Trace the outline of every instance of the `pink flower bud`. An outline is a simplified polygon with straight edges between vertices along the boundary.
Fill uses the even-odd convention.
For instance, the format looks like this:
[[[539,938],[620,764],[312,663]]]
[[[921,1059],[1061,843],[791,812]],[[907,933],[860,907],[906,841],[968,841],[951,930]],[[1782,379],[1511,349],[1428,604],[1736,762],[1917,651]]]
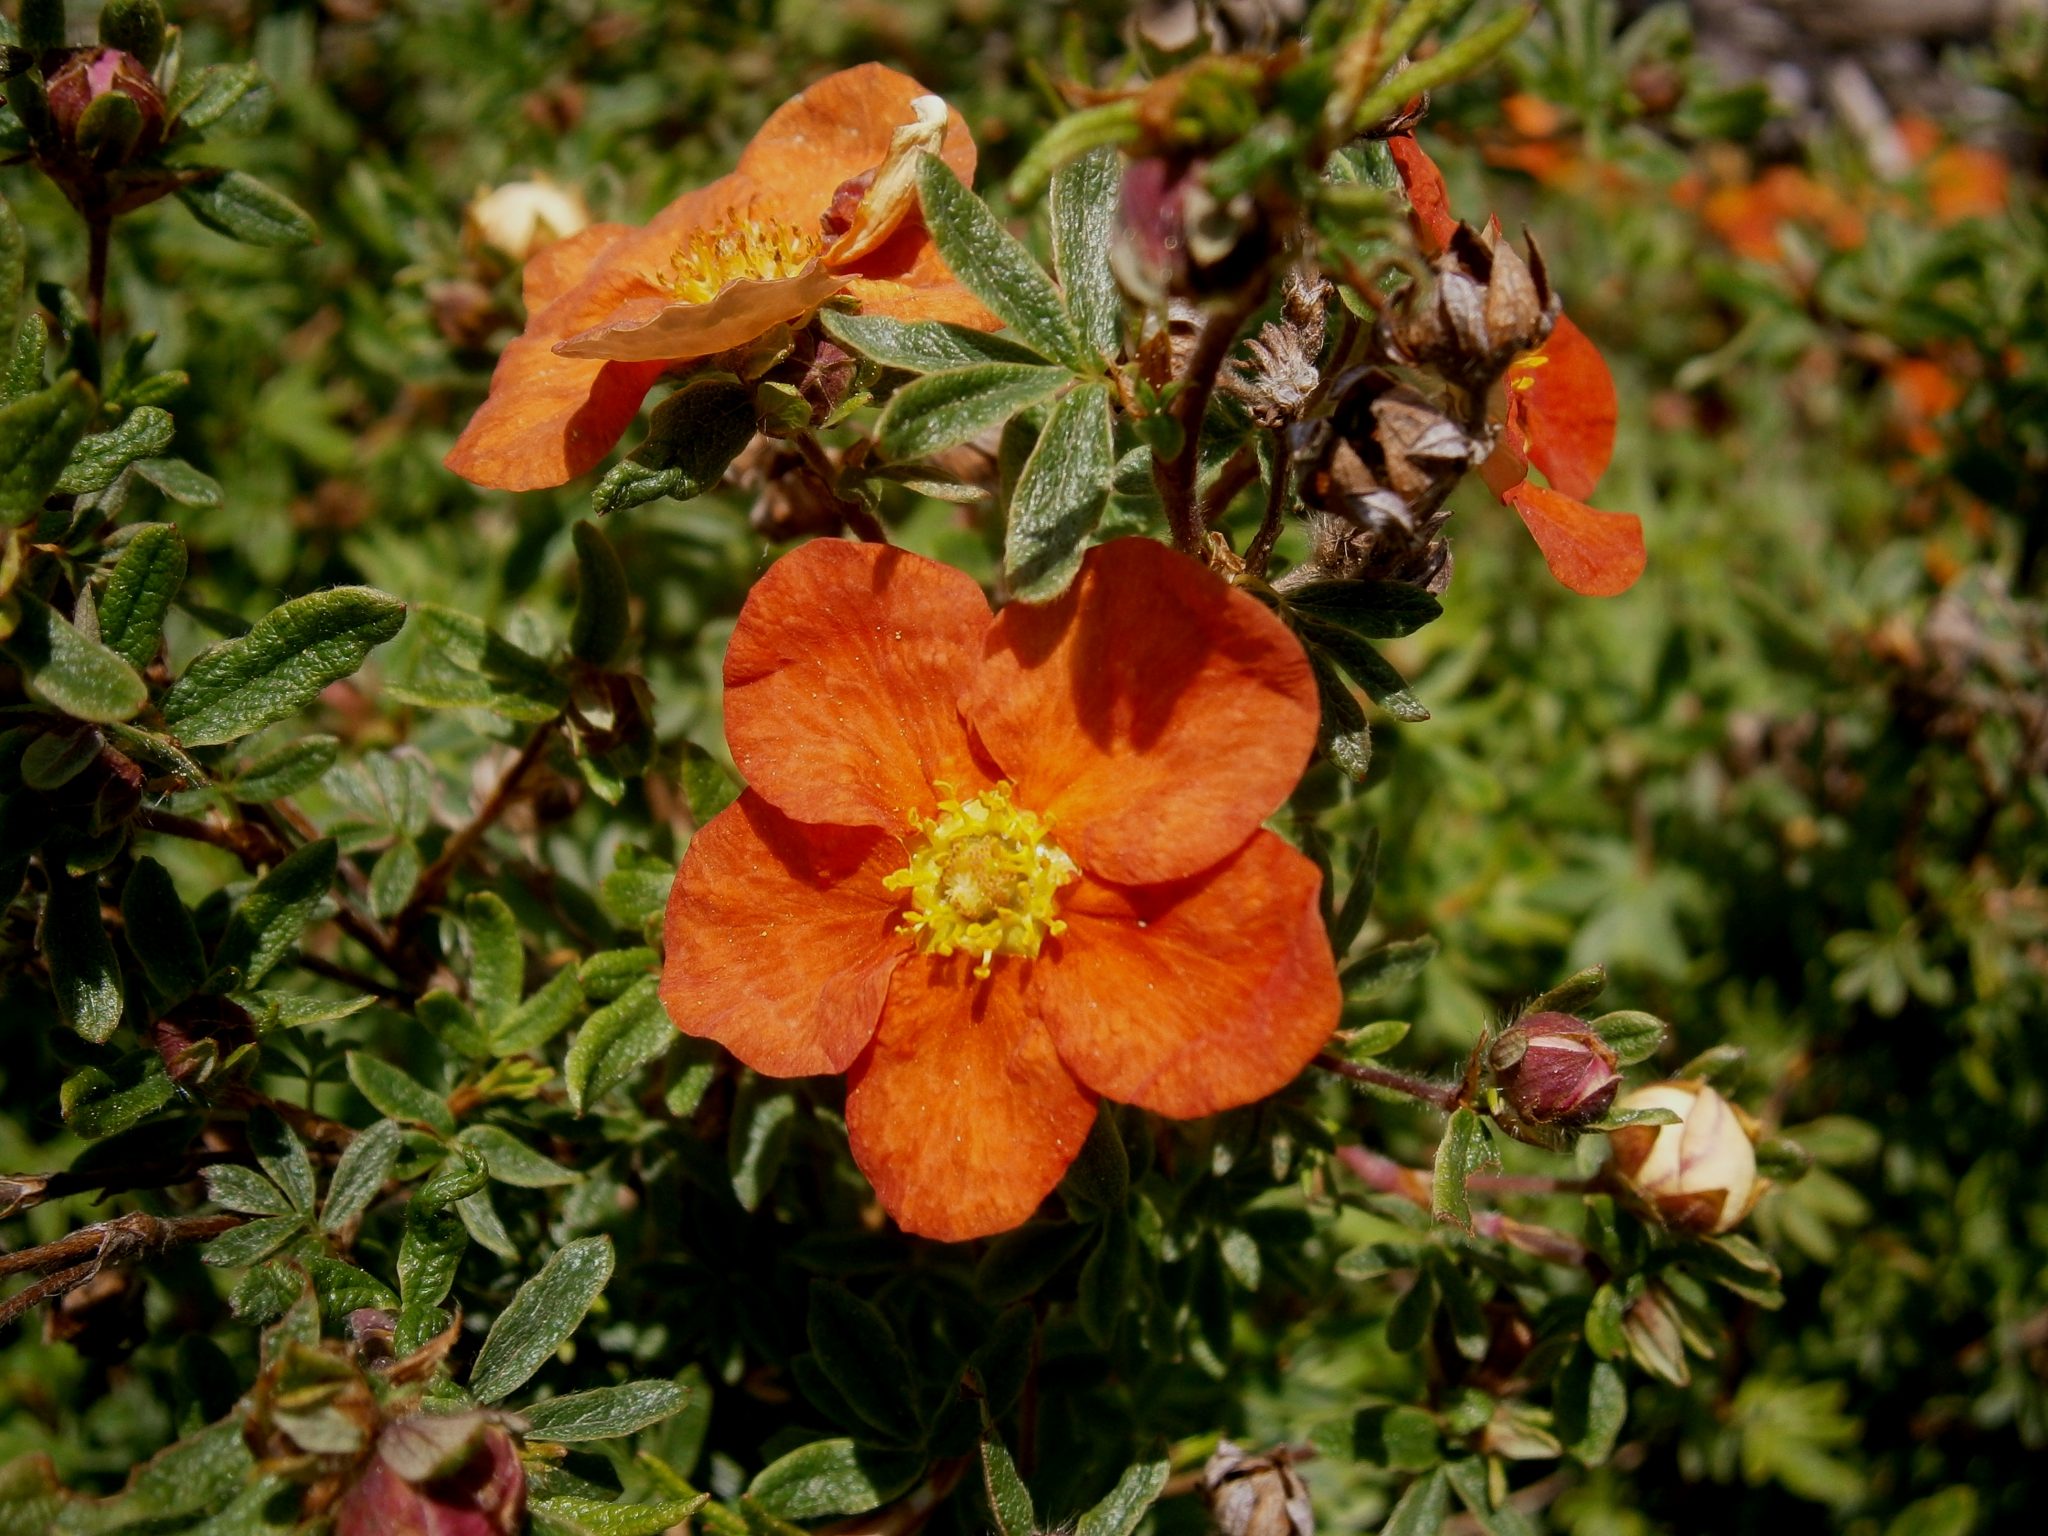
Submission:
[[[120,159],[131,159],[149,152],[161,143],[166,105],[149,71],[135,56],[115,48],[74,49],[48,77],[47,94],[52,121],[64,144],[81,145],[81,126],[89,127],[88,114],[99,100],[110,95],[121,95],[133,103],[141,121]]]
[[[1628,1126],[1611,1133],[1616,1169],[1665,1224],[1684,1231],[1716,1234],[1730,1231],[1745,1218],[1765,1186],[1758,1176],[1752,1134],[1739,1111],[1702,1082],[1679,1080],[1650,1085],[1621,1098],[1616,1110],[1667,1109],[1680,1117],[1675,1124]]]
[[[480,1413],[450,1415],[416,1415],[387,1425],[365,1470],[339,1506],[334,1525],[335,1536],[511,1536],[525,1528],[526,1480],[516,1445],[506,1430]]]
[[[1511,1110],[1522,1120],[1539,1125],[1584,1126],[1601,1118],[1614,1102],[1621,1082],[1615,1055],[1595,1031],[1579,1019],[1563,1013],[1539,1013],[1520,1020],[1495,1040],[1491,1053],[1496,1083]]]

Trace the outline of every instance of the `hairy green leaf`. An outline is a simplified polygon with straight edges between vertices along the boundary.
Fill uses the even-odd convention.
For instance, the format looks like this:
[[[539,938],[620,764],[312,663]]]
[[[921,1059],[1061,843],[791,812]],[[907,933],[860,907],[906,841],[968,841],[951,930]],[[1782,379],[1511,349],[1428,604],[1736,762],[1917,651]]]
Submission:
[[[235,740],[298,711],[327,686],[358,671],[372,648],[393,638],[405,623],[405,604],[367,587],[342,587],[293,599],[260,618],[245,635],[213,646],[195,658],[162,701],[165,722],[186,746],[210,745]]]
[[[919,166],[920,196],[928,231],[951,271],[986,307],[1014,330],[1019,340],[1043,356],[1077,371],[1089,366],[1089,354],[1060,293],[1020,242],[1004,230],[984,203],[935,155],[926,155]]]
[[[573,1241],[551,1255],[540,1271],[522,1285],[488,1332],[469,1377],[469,1389],[480,1402],[495,1403],[526,1382],[575,1330],[612,1275],[614,1259],[610,1239],[602,1236]]]

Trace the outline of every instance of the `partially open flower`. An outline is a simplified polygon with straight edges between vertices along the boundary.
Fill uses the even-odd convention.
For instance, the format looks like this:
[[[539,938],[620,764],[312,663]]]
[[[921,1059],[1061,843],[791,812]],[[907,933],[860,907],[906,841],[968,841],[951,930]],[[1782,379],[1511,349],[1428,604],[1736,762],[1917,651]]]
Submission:
[[[1753,1133],[1740,1112],[1706,1084],[1685,1079],[1649,1085],[1620,1099],[1617,1110],[1667,1109],[1680,1117],[1677,1123],[1654,1126],[1628,1126],[1611,1133],[1615,1168],[1665,1224],[1683,1231],[1714,1234],[1730,1231],[1746,1217],[1765,1187],[1757,1172]]]
[[[580,233],[592,220],[580,194],[540,176],[531,180],[511,182],[478,194],[465,212],[465,230],[472,238],[488,246],[515,263],[523,265],[543,248]]]
[[[1526,1016],[1496,1038],[1489,1053],[1497,1087],[1514,1116],[1535,1125],[1584,1126],[1601,1118],[1613,1104],[1621,1081],[1615,1054],[1590,1026],[1568,1014],[1548,1012]]]
[[[509,1536],[526,1528],[526,1477],[512,1435],[484,1413],[445,1415],[419,1414],[388,1424],[379,1437],[374,1455],[338,1508],[334,1525],[335,1536]]]
[[[51,120],[62,142],[95,161],[117,164],[153,150],[161,143],[166,105],[148,69],[134,56],[117,48],[85,48],[72,51],[48,77],[47,94]]]
[[[776,110],[751,142],[732,174],[676,200],[642,229],[600,222],[538,251],[524,271],[527,331],[502,354],[486,399],[444,462],[476,485],[515,491],[559,485],[599,463],[631,423],[651,387],[671,368],[746,346],[782,325],[802,322],[832,298],[851,299],[866,313],[995,329],[998,321],[952,277],[923,226],[914,177],[919,157],[934,152],[965,182],[972,178],[977,153],[964,121],[907,76],[869,63],[823,79]]]

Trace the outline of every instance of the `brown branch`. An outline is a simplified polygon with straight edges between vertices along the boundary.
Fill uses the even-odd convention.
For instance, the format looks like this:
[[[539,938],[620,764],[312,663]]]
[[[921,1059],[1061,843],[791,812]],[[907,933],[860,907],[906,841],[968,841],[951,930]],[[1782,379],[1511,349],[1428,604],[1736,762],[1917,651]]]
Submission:
[[[1263,272],[1259,279],[1205,318],[1180,381],[1181,387],[1168,409],[1172,418],[1180,425],[1183,435],[1179,449],[1170,460],[1154,459],[1154,476],[1177,547],[1188,555],[1201,556],[1205,531],[1196,497],[1203,423],[1223,365],[1244,324],[1263,301],[1271,277]]]
[[[1212,527],[1225,515],[1239,493],[1258,476],[1258,458],[1255,446],[1248,442],[1237,450],[1218,472],[1202,500],[1201,518],[1204,529]]]
[[[420,877],[414,892],[392,926],[402,934],[443,898],[454,872],[512,804],[526,776],[540,762],[563,723],[559,715],[539,725],[471,820],[452,834],[439,855]]]
[[[87,322],[96,335],[101,332],[108,270],[111,218],[97,211],[87,216],[88,238],[88,268],[85,304]]]
[[[1463,1102],[1463,1084],[1445,1083],[1364,1063],[1351,1062],[1327,1053],[1321,1053],[1314,1060],[1315,1065],[1354,1081],[1398,1093],[1448,1113]]]
[[[1268,498],[1260,526],[1245,554],[1245,567],[1250,575],[1263,579],[1282,528],[1292,467],[1284,434],[1277,430],[1272,433],[1273,477],[1268,489]]]
[[[227,1214],[161,1219],[141,1211],[89,1226],[54,1241],[0,1257],[0,1276],[41,1272],[45,1277],[0,1304],[0,1329],[13,1322],[35,1305],[87,1283],[107,1265],[126,1263],[211,1238],[246,1222],[247,1216]]]

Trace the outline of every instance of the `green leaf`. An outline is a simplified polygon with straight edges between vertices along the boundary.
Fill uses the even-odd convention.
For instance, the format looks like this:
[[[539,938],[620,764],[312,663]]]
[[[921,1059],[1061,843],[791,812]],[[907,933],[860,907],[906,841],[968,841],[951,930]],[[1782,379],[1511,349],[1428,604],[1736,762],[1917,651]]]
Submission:
[[[1340,973],[1347,997],[1355,1001],[1362,1001],[1396,991],[1416,978],[1438,951],[1438,940],[1425,936],[1414,940],[1390,942],[1372,949],[1346,965]]]
[[[338,760],[340,743],[334,735],[314,734],[295,739],[257,758],[222,783],[239,801],[246,803],[267,803],[299,792],[321,779]]]
[[[1136,1464],[1125,1471],[1109,1494],[1081,1516],[1075,1529],[1075,1536],[1131,1536],[1146,1512],[1158,1499],[1170,1476],[1171,1462],[1161,1460]]]
[[[177,1088],[165,1071],[161,1060],[153,1053],[129,1057],[121,1066],[122,1074],[134,1080],[121,1087],[113,1075],[92,1066],[81,1070],[61,1085],[60,1104],[67,1128],[83,1139],[96,1140],[118,1135],[131,1129],[177,1097]]]
[[[1612,1453],[1627,1415],[1628,1399],[1626,1383],[1620,1370],[1613,1364],[1596,1358],[1589,1350],[1579,1348],[1558,1376],[1553,1395],[1554,1424],[1559,1437],[1568,1451],[1589,1467],[1603,1464]]]
[[[571,1022],[584,1004],[584,992],[575,966],[565,966],[520,1005],[489,1037],[492,1053],[502,1057],[539,1050]]]
[[[33,693],[72,718],[97,724],[125,721],[139,712],[148,699],[147,689],[137,671],[112,650],[84,634],[41,599],[24,589],[11,594],[19,609],[19,619],[12,633],[0,642],[0,648],[21,670]]]
[[[52,867],[38,944],[47,964],[59,1018],[72,1030],[94,1044],[104,1043],[118,1027],[124,1007],[119,965],[101,919],[97,877],[74,876]]]
[[[1592,1028],[1616,1055],[1618,1064],[1625,1067],[1645,1061],[1660,1048],[1668,1032],[1666,1024],[1655,1016],[1638,1011],[1620,1011],[1603,1015],[1591,1021]]]
[[[192,916],[179,897],[169,874],[154,858],[138,857],[121,894],[123,930],[127,943],[152,987],[167,1004],[175,1004],[198,990],[206,981],[206,960]]]
[[[1017,413],[1049,397],[1072,379],[1067,370],[1038,363],[991,362],[973,364],[923,375],[903,385],[885,407],[875,429],[877,445],[884,457],[899,462],[922,459],[1001,424]]]
[[[993,1239],[975,1269],[974,1292],[989,1305],[1002,1306],[1022,1299],[1037,1291],[1082,1250],[1096,1229],[1090,1224],[1063,1222],[1033,1221]]]
[[[1118,1209],[1100,1225],[1097,1245],[1082,1267],[1077,1296],[1077,1310],[1085,1329],[1098,1344],[1106,1347],[1115,1334],[1118,1323],[1131,1300],[1137,1274],[1137,1250],[1128,1216]]]
[[[1109,258],[1115,235],[1121,180],[1121,161],[1115,149],[1104,146],[1069,163],[1051,179],[1050,205],[1055,273],[1064,290],[1069,311],[1086,342],[1105,363],[1115,362],[1121,351],[1124,313],[1122,292],[1112,273]]]
[[[249,93],[265,83],[262,68],[252,61],[239,64],[219,64],[186,73],[168,98],[166,115],[179,130],[197,132],[215,123]]]
[[[985,363],[1044,364],[1045,358],[1005,338],[942,322],[906,322],[881,316],[861,315],[826,309],[819,318],[826,333],[850,349],[882,366],[917,373],[931,373]]]
[[[1297,618],[1297,632],[1303,641],[1321,651],[1356,682],[1377,703],[1403,722],[1418,723],[1430,719],[1430,713],[1412,694],[1404,677],[1369,643],[1348,630],[1315,620]]]
[[[469,1390],[482,1403],[495,1403],[526,1382],[573,1333],[612,1275],[614,1260],[610,1238],[599,1236],[570,1242],[551,1256],[538,1273],[523,1283],[489,1330],[470,1375]]]
[[[923,1472],[925,1463],[922,1453],[878,1451],[846,1439],[826,1439],[797,1448],[766,1466],[751,1483],[747,1494],[770,1513],[790,1521],[866,1513],[905,1493]]]
[[[215,1164],[205,1170],[204,1177],[208,1198],[229,1210],[259,1216],[293,1216],[297,1214],[291,1201],[270,1181],[251,1169],[235,1164]]]
[[[601,516],[665,497],[686,501],[715,487],[731,462],[754,437],[757,420],[752,391],[730,373],[708,372],[685,380],[653,410],[647,440],[605,476],[593,494],[593,510]]]
[[[562,1069],[571,1108],[580,1115],[675,1043],[676,1032],[660,1000],[658,979],[650,977],[589,1017],[571,1043]]]
[[[673,1381],[643,1380],[552,1398],[528,1405],[520,1413],[528,1422],[527,1439],[562,1444],[608,1439],[631,1434],[667,1419],[684,1408],[689,1392]]]
[[[393,638],[405,623],[405,604],[368,587],[343,587],[292,599],[260,618],[245,635],[210,647],[195,658],[162,701],[165,722],[186,746],[212,745],[234,740],[295,713],[331,684],[358,671],[372,648]]]
[[[46,498],[56,486],[71,453],[95,415],[99,404],[92,388],[74,372],[48,388],[23,395],[0,408],[0,476],[0,523],[14,524],[41,512]],[[27,323],[42,329],[42,320],[32,315]]]
[[[305,845],[282,860],[255,885],[236,908],[216,950],[207,986],[216,991],[237,991],[255,987],[288,952],[332,885],[337,867],[337,846],[332,837]]]
[[[577,658],[596,666],[606,666],[614,661],[627,640],[630,624],[630,593],[623,565],[610,540],[596,524],[586,519],[572,525],[572,538],[577,559],[578,581],[576,605],[570,632],[570,649]]]
[[[1381,1527],[1381,1536],[1436,1536],[1448,1516],[1450,1499],[1448,1480],[1444,1470],[1439,1466],[1410,1484]]]
[[[169,413],[157,407],[144,406],[134,409],[116,428],[82,438],[73,450],[54,490],[61,494],[89,494],[105,490],[131,462],[160,454],[172,441],[176,429]]]
[[[48,333],[41,316],[33,313],[24,319],[14,333],[13,346],[4,359],[4,369],[0,369],[0,406],[9,405],[42,389]],[[81,433],[90,416],[87,411],[76,429]],[[52,476],[62,468],[60,457]],[[68,455],[69,446],[66,442],[63,452]]]
[[[981,1461],[988,1504],[995,1519],[999,1536],[1037,1536],[1037,1517],[1031,1496],[1006,1446],[993,1432],[984,1435],[981,1444]]]
[[[213,509],[224,504],[225,496],[218,482],[181,459],[146,458],[135,461],[133,468],[137,475],[158,489],[166,498],[180,505]]]
[[[921,1426],[911,1365],[883,1314],[839,1285],[816,1280],[810,1290],[807,1328],[811,1349],[827,1378],[861,1419],[894,1442],[908,1443],[916,1439]]]
[[[330,1329],[337,1331],[344,1327],[349,1314],[359,1308],[396,1309],[399,1304],[399,1297],[379,1280],[353,1265],[319,1254],[309,1254],[304,1261],[324,1318]]]
[[[314,1171],[303,1144],[279,1116],[267,1109],[252,1114],[248,1126],[248,1136],[251,1148],[265,1174],[286,1195],[295,1211],[310,1216],[314,1211],[316,1192]]]
[[[556,1532],[566,1536],[656,1536],[686,1524],[710,1502],[710,1494],[699,1494],[693,1497],[648,1504],[608,1501],[586,1497],[560,1496],[536,1499],[531,1506],[537,1518],[534,1529],[543,1536]]]
[[[1597,999],[1605,989],[1607,982],[1606,967],[1597,965],[1583,969],[1534,999],[1523,1011],[1528,1014],[1552,1011],[1578,1015],[1582,1009]]]
[[[490,1179],[516,1187],[535,1189],[561,1186],[576,1182],[580,1176],[543,1155],[501,1127],[486,1124],[466,1127],[459,1140],[482,1155]]]
[[[296,248],[318,243],[318,232],[310,216],[287,196],[245,172],[229,170],[180,188],[177,196],[200,223],[243,244],[268,248]]]
[[[4,196],[0,196],[0,331],[11,328],[26,287],[26,239],[18,219]]]
[[[397,1347],[400,1355],[420,1346],[444,1325],[436,1310],[451,1288],[469,1240],[466,1226],[453,1209],[431,1206],[416,1197],[407,1209],[396,1266],[403,1306]]]
[[[1418,587],[1393,581],[1332,579],[1311,582],[1285,593],[1285,603],[1299,614],[1323,621],[1368,639],[1395,638],[1409,634],[1440,616],[1442,611],[1440,601]]]
[[[477,619],[446,608],[423,604],[417,609],[418,661],[405,682],[386,685],[386,695],[397,701],[429,708],[486,708],[513,720],[534,724],[554,718],[567,700],[567,689],[548,664],[511,643]]]
[[[1061,594],[1077,573],[1090,538],[1106,504],[1114,465],[1111,417],[1111,386],[1087,383],[1068,394],[1054,408],[1023,469],[1010,503],[1003,565],[1014,595],[1026,602],[1045,602]]]
[[[351,1082],[369,1103],[388,1119],[420,1124],[446,1138],[455,1135],[456,1123],[444,1100],[397,1067],[362,1051],[348,1052],[345,1065]]]
[[[337,1232],[368,1208],[390,1176],[402,1145],[402,1128],[394,1119],[382,1119],[355,1135],[335,1165],[321,1213],[321,1227],[328,1232]]]
[[[295,1214],[286,1216],[260,1217],[224,1232],[207,1244],[202,1255],[205,1264],[221,1268],[237,1268],[256,1263],[276,1252],[304,1231],[304,1218]]]
[[[470,1002],[487,1030],[494,1030],[508,1021],[523,995],[525,958],[517,921],[504,900],[492,892],[477,892],[464,901],[464,918],[471,949]]]
[[[790,1090],[773,1086],[751,1074],[743,1081],[735,1099],[727,1146],[728,1170],[736,1200],[746,1211],[757,1211],[779,1174],[793,1129],[798,1107]]]
[[[1320,713],[1318,743],[1321,751],[1339,771],[1357,783],[1364,783],[1371,763],[1371,734],[1363,710],[1337,673],[1336,668],[1321,651],[1310,647],[1306,652],[1317,690]]]
[[[1418,1271],[1414,1283],[1399,1298],[1388,1316],[1385,1333],[1388,1348],[1404,1353],[1415,1350],[1427,1337],[1441,1298],[1433,1267],[1425,1267]]]
[[[1435,1219],[1452,1223],[1469,1232],[1473,1228],[1466,1184],[1471,1174],[1494,1159],[1483,1120],[1470,1108],[1460,1107],[1452,1113],[1435,1154],[1430,1205]]]
[[[1130,1171],[1128,1155],[1112,1111],[1106,1104],[1100,1105],[1088,1137],[1061,1181],[1060,1190],[1070,1209],[1079,1219],[1124,1210],[1129,1191]]]
[[[1088,352],[1060,293],[1022,244],[1004,230],[989,210],[937,156],[926,155],[919,167],[920,199],[932,241],[954,275],[1031,349],[1078,372],[1091,366]]]
[[[372,915],[382,919],[391,919],[403,912],[420,876],[423,860],[417,845],[410,837],[401,837],[382,852],[372,866],[368,884],[368,899]]]
[[[184,537],[174,524],[146,523],[131,528],[98,603],[101,642],[136,669],[144,668],[157,657],[164,619],[186,575],[187,557]]]

